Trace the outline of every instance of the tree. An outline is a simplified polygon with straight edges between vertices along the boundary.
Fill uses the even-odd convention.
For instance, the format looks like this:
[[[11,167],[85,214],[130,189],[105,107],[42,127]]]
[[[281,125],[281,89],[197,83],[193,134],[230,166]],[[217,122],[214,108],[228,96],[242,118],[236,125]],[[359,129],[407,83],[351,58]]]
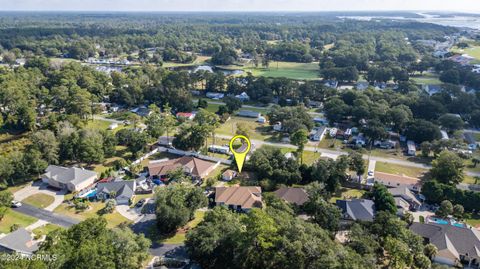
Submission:
[[[432,168],[430,171],[431,177],[441,182],[447,184],[451,184],[455,185],[463,181],[464,175],[463,168],[464,170],[464,165],[463,161],[456,153],[448,151],[442,151],[436,159],[432,163]]]
[[[166,131],[167,139],[167,143],[169,143],[169,133],[171,133],[171,130],[175,127],[176,121],[175,117],[171,114],[171,110],[172,110],[168,103],[164,105],[163,110],[163,125]]]
[[[181,184],[170,184],[165,188],[161,188],[156,194],[156,204],[157,226],[161,234],[167,234],[173,232],[178,228],[185,225],[189,221],[193,219],[196,210],[207,205],[207,199],[203,193],[202,189],[197,187]]]
[[[417,119],[407,124],[406,136],[417,143],[420,144],[425,141],[430,141],[437,140],[441,138],[441,134],[439,128],[434,124],[428,121],[427,121],[421,119]]]
[[[451,202],[447,200],[443,200],[445,201],[442,201],[439,208],[435,213],[438,216],[442,218],[447,218],[448,216],[453,214],[454,207],[453,206]]]
[[[451,114],[443,114],[438,120],[443,128],[447,129],[450,133],[451,132],[462,129],[464,125],[464,124],[463,120],[459,117],[455,115]]]
[[[373,198],[375,205],[376,210],[379,211],[384,211],[394,215],[396,214],[397,210],[394,198],[393,197],[388,191],[386,187],[380,184],[376,183],[373,188],[371,194]]]
[[[233,114],[236,111],[242,107],[242,103],[238,98],[232,97],[227,97],[222,100],[224,101],[229,114]]]
[[[473,167],[476,168],[476,166],[480,163],[480,159],[476,157],[473,157],[472,159]]]
[[[424,253],[428,258],[432,260],[436,255],[438,251],[437,247],[434,245],[430,243],[428,244],[426,244],[424,248]]]
[[[198,98],[197,108],[201,108],[206,109],[208,106],[208,102],[205,100],[201,98],[199,100]]]
[[[37,253],[45,255],[56,255],[57,259],[50,259],[42,260],[46,265],[47,268],[61,269],[72,268],[89,268],[97,266],[101,268],[118,268],[135,269],[149,258],[148,252],[151,242],[142,235],[136,235],[125,225],[121,225],[117,228],[113,229],[108,229],[106,219],[101,218],[90,218],[65,230],[57,230],[49,233],[46,239]]]
[[[153,112],[152,114],[148,116],[145,123],[146,123],[147,127],[147,133],[152,137],[157,139],[165,133],[164,118],[160,112]]]
[[[452,213],[454,217],[460,220],[463,219],[464,213],[464,207],[462,205],[458,204],[454,205],[453,209],[453,213]]]
[[[42,157],[50,164],[57,164],[59,155],[59,143],[53,132],[48,130],[43,130],[36,132],[32,135],[31,139],[33,147],[42,153]]]
[[[249,127],[246,122],[237,122],[236,125],[236,134],[238,135],[242,135],[248,138],[250,137],[251,133],[251,129]]]
[[[425,141],[421,143],[420,146],[423,158],[424,157],[428,157],[430,154],[431,148],[432,146],[430,142],[426,141]]]
[[[97,162],[102,162],[104,158],[103,143],[103,137],[99,132],[94,130],[87,129],[80,131],[80,138],[78,146],[78,155],[80,160],[89,164]]]
[[[308,134],[306,130],[304,129],[300,129],[293,133],[293,134],[290,139],[292,144],[298,147],[297,152],[298,152],[298,156],[300,159],[302,164],[303,162],[303,153],[305,145],[308,141]]]
[[[333,234],[338,231],[340,222],[341,212],[339,208],[335,205],[327,202],[320,196],[314,196],[309,199],[303,206],[306,213],[311,216],[313,221],[323,228],[329,231]]]
[[[184,150],[193,150],[197,151],[204,146],[206,141],[212,130],[211,126],[207,125],[202,125],[195,123],[191,123],[193,124],[188,124],[181,126],[179,131],[175,137],[173,141],[173,145],[177,148]]]
[[[349,159],[349,166],[351,170],[355,171],[358,177],[359,177],[365,173],[366,168],[366,164],[364,159],[363,158],[362,154],[352,151],[354,152],[349,153],[348,157]]]
[[[6,190],[4,191],[0,191],[0,221],[1,221],[10,207],[13,200],[13,195],[10,191]]]

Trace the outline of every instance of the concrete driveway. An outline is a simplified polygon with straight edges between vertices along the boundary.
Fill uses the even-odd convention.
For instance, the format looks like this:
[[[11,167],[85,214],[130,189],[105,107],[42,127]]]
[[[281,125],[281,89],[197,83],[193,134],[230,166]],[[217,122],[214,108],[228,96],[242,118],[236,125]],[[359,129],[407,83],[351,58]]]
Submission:
[[[116,208],[117,212],[119,213],[126,218],[134,222],[135,222],[139,221],[142,217],[141,210],[141,208],[135,208],[137,207],[130,208],[130,206],[126,205],[117,205]]]
[[[45,208],[44,210],[52,212],[55,208],[59,206],[64,200],[64,196],[67,192],[64,190],[56,190],[49,188],[47,184],[37,181],[21,189],[14,193],[14,200],[21,201],[32,195],[42,193],[54,197],[53,203]]]

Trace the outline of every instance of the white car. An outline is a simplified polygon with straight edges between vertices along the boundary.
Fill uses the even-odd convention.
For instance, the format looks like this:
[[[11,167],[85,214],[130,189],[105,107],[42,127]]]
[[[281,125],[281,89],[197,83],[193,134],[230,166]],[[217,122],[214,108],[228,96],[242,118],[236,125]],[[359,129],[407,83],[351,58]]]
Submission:
[[[14,201],[16,200],[12,201],[11,206],[13,208],[17,208],[22,206],[22,203],[18,201]]]

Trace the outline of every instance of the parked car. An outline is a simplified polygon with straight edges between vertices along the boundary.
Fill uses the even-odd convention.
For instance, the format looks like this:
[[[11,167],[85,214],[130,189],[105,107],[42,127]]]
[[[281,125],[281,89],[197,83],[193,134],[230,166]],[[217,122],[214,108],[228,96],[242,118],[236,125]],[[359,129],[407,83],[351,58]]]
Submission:
[[[146,200],[144,199],[142,199],[136,203],[136,207],[141,207],[145,204]]]
[[[22,203],[18,201],[13,200],[11,204],[11,207],[14,208],[18,208],[22,206]]]

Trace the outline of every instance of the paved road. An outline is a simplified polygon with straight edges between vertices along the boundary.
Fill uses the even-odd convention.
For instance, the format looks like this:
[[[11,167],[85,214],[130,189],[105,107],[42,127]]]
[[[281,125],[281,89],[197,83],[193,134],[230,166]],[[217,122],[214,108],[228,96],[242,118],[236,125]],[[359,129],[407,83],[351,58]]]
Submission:
[[[367,160],[370,159],[371,161],[388,163],[395,164],[403,166],[410,167],[425,169],[430,169],[431,165],[420,163],[413,162],[406,160],[374,156],[370,156],[366,154],[362,157]],[[347,153],[345,152],[314,147],[310,146],[306,146],[304,150],[306,151],[319,152],[323,156],[331,158],[335,158],[341,155],[346,155]],[[258,148],[263,145],[295,149],[298,147],[290,144],[268,142],[257,140],[249,139]],[[469,176],[480,176],[480,173],[467,171],[465,173]],[[229,139],[233,136],[228,135],[224,135],[216,134],[216,137]]]
[[[27,204],[23,204],[22,206],[18,208],[14,208],[13,210],[36,218],[42,220],[46,221],[50,223],[58,225],[67,228],[71,226],[79,223],[80,221],[69,217],[58,214],[42,209]]]
[[[116,123],[120,125],[120,124],[123,125],[124,123],[123,121],[115,120],[116,119],[111,119],[98,115],[94,115],[93,118],[97,120],[108,121],[106,122]]]

